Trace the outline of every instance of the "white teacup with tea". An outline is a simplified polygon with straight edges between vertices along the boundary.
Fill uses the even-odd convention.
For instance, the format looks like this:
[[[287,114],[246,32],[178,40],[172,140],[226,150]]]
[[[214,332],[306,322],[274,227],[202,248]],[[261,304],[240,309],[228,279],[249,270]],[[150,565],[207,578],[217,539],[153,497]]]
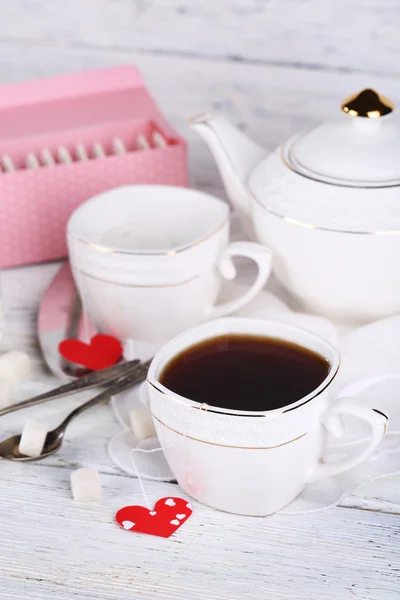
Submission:
[[[266,283],[271,269],[271,253],[263,245],[247,242],[229,243],[229,228],[230,210],[228,205],[215,197],[190,189],[155,185],[139,185],[117,188],[94,197],[79,207],[70,218],[67,228],[67,236],[72,272],[86,310],[98,330],[112,335],[123,341],[130,339],[157,347],[179,333],[208,319],[228,314],[240,308],[253,299]],[[258,273],[254,282],[242,296],[225,304],[215,305],[223,279],[233,279],[236,273],[232,258],[236,256],[248,257],[258,264]]]
[[[386,430],[387,417],[381,412],[362,406],[350,398],[335,400],[335,381],[340,365],[340,354],[334,346],[311,332],[279,322],[251,319],[226,318],[205,323],[179,335],[164,346],[155,356],[147,376],[151,409],[159,441],[173,474],[184,491],[202,503],[227,512],[256,516],[268,515],[284,507],[300,494],[307,483],[352,469],[367,458],[381,442]],[[335,462],[323,462],[328,433],[338,436],[342,433],[342,414],[362,419],[371,429],[371,438],[358,454],[352,453]]]

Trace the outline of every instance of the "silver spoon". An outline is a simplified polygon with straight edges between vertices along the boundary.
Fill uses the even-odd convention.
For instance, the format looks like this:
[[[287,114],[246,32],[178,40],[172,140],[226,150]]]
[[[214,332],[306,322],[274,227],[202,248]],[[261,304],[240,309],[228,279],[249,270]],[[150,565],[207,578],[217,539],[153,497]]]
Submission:
[[[115,365],[111,367],[98,371],[89,372],[88,374],[80,378],[57,388],[28,399],[5,407],[0,410],[0,417],[7,414],[26,408],[41,404],[48,401],[53,400],[82,391],[90,390],[91,388],[108,385],[129,372],[134,367],[140,362],[137,360],[133,360],[128,362]]]
[[[129,373],[122,376],[118,379],[104,391],[71,412],[57,428],[47,433],[45,443],[42,452],[39,456],[31,457],[24,455],[19,452],[19,444],[21,439],[21,435],[15,435],[7,439],[0,443],[0,459],[23,461],[33,461],[42,459],[54,453],[61,447],[66,429],[72,420],[83,412],[94,406],[108,401],[110,397],[142,381],[146,378],[147,372],[151,361],[142,364],[136,365]]]
[[[82,315],[82,302],[79,295],[75,294],[73,302],[68,315],[68,319],[64,339],[79,339],[78,331]],[[79,377],[79,374],[83,371],[82,367],[78,367],[65,359],[64,357],[60,356],[60,367],[65,374],[71,377]]]

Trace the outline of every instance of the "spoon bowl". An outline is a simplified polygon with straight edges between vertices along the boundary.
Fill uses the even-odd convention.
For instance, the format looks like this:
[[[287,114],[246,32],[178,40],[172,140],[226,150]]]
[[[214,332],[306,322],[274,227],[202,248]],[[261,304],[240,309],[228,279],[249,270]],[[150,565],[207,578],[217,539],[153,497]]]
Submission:
[[[8,438],[0,443],[0,459],[13,460],[24,462],[34,461],[42,459],[56,452],[61,447],[65,430],[60,430],[61,425],[54,430],[48,432],[42,452],[39,456],[31,457],[20,453],[19,446],[21,439],[21,435],[15,435]]]

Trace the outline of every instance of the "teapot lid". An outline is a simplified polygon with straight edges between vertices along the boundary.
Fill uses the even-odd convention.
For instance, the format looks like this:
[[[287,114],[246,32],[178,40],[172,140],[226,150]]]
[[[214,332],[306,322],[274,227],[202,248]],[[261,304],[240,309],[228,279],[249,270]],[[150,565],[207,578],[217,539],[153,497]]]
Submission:
[[[302,175],[315,180],[336,185],[352,187],[386,187],[400,185],[400,125],[393,114],[394,104],[387,98],[370,89],[366,89],[348,98],[342,104],[342,114],[335,120],[321,124],[291,139],[282,149],[282,156],[288,167]]]

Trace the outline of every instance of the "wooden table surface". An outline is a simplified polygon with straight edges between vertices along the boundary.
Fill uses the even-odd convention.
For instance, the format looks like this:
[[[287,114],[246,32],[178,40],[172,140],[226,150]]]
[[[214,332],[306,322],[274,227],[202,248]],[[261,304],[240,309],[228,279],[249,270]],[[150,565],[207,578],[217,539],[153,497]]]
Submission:
[[[336,508],[303,516],[275,515],[266,518],[248,518],[221,513],[193,502],[194,513],[182,529],[168,540],[122,531],[113,520],[118,508],[131,504],[144,504],[138,480],[124,474],[112,463],[107,453],[108,440],[121,429],[109,406],[99,406],[81,416],[70,425],[61,452],[38,463],[14,463],[3,461],[0,467],[0,600],[126,600],[131,597],[140,600],[240,600],[244,599],[345,600],[349,599],[398,600],[400,587],[400,476],[391,476],[366,485]],[[2,284],[7,320],[0,350],[27,348],[34,360],[35,378],[20,389],[21,397],[50,388],[58,382],[46,373],[34,340],[34,308],[42,291],[58,267],[54,264],[2,272]],[[43,419],[49,428],[57,425],[67,413],[91,394],[87,392],[1,418],[1,438],[20,431],[28,417]],[[69,480],[71,471],[82,466],[99,468],[104,495],[100,503],[81,505],[72,502]],[[162,497],[181,494],[176,485],[144,481],[150,503]]]
[[[366,485],[335,509],[303,516],[275,515],[264,519],[237,517],[194,504],[193,517],[169,540],[130,534],[119,529],[113,522],[115,511],[124,505],[142,502],[138,481],[121,473],[111,462],[106,451],[108,441],[120,428],[108,406],[103,406],[83,415],[70,427],[61,452],[39,463],[19,464],[4,462],[0,465],[0,600],[238,600],[247,599],[340,600],[396,600],[400,599],[399,476],[393,476]],[[0,3],[0,83],[118,64],[134,63],[141,69],[150,88],[165,113],[189,140],[192,186],[225,197],[214,162],[202,141],[186,127],[186,118],[203,110],[214,110],[227,116],[269,150],[297,131],[337,113],[344,97],[365,87],[373,87],[398,102],[400,98],[400,13],[398,0],[228,0],[208,1],[150,0],[16,0]],[[1,273],[3,297],[12,334],[3,336],[2,348],[27,348],[36,359],[37,375],[24,394],[56,384],[42,369],[34,339],[34,312],[42,292],[57,267],[52,265]],[[75,504],[70,497],[69,472],[83,465],[100,468],[104,493],[101,503],[85,506]],[[1,437],[20,430],[28,417],[44,418],[50,426],[83,399],[73,397],[1,419]],[[179,492],[174,485],[145,482],[150,501]]]

